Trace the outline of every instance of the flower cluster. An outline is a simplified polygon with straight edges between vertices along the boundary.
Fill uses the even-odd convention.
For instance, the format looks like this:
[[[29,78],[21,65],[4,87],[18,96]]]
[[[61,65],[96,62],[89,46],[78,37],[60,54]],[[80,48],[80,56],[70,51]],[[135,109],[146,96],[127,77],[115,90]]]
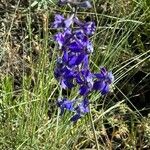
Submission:
[[[89,112],[89,108],[88,107],[89,103],[88,96],[93,90],[101,92],[102,96],[108,93],[110,84],[113,82],[113,78],[114,78],[111,72],[107,72],[107,71],[104,67],[100,69],[100,73],[92,73],[89,66],[89,56],[93,51],[93,47],[92,43],[89,38],[94,34],[96,28],[95,23],[91,21],[89,22],[83,22],[78,19],[75,15],[76,14],[72,14],[69,18],[65,19],[64,16],[57,14],[55,17],[52,27],[56,29],[60,29],[60,31],[54,35],[54,39],[58,44],[60,50],[60,54],[57,60],[56,66],[54,70],[54,74],[55,78],[59,81],[61,88],[66,89],[71,89],[76,86],[80,87],[79,88],[79,95],[83,97],[82,100],[69,100],[66,98],[62,98],[58,100],[58,106],[61,110],[61,114],[63,114],[65,109],[66,110],[73,112],[74,114],[71,120],[75,122],[84,115]]]

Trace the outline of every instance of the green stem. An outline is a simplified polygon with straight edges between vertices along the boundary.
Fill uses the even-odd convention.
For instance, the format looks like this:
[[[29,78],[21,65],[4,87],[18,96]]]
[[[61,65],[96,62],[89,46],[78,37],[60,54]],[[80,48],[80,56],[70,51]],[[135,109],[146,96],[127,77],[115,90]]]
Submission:
[[[57,118],[56,123],[55,136],[56,141],[57,141],[58,128],[59,122],[59,118],[60,112],[58,107],[57,112]],[[62,87],[60,87],[59,96],[59,98],[62,98]],[[56,143],[57,142],[55,142],[55,143]]]
[[[90,112],[89,110],[91,124],[92,126],[92,128],[95,140],[96,148],[98,150],[100,150],[99,147],[98,141],[95,128],[94,123],[92,116],[90,104],[89,106]]]

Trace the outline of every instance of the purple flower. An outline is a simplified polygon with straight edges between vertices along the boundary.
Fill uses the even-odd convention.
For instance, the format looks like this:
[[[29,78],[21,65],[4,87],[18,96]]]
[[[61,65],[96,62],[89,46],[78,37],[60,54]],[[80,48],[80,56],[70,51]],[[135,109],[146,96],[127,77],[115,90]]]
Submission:
[[[88,109],[89,101],[86,97],[84,100],[83,98],[83,101],[75,108],[77,113],[82,115],[89,112],[89,107]]]
[[[77,120],[79,119],[85,115],[85,114],[89,112],[89,106],[88,108],[89,102],[89,100],[85,98],[86,99],[82,99],[84,100],[75,108],[76,112],[76,113],[71,119],[71,121],[75,122],[79,121]]]
[[[64,21],[65,27],[65,28],[69,28],[71,25],[72,24],[73,24],[74,19],[73,21],[74,15],[73,13],[71,16]]]
[[[56,14],[54,18],[54,23],[53,21],[52,27],[57,29],[58,28],[62,27],[65,19],[64,16],[57,14]]]
[[[83,29],[85,33],[85,34],[90,36],[93,35],[96,29],[95,23],[93,22],[87,22],[83,25]]]
[[[73,24],[73,19],[74,21],[73,17],[74,19],[74,14],[72,14],[69,18],[65,19],[64,16],[57,14],[56,14],[54,18],[54,23],[53,21],[52,27],[56,29],[59,28],[68,28],[72,25],[70,24]]]
[[[64,30],[64,32],[57,32],[59,33],[55,34],[54,39],[58,44],[59,45],[59,49],[62,49],[63,45],[64,47],[66,43],[69,42],[70,39],[72,35],[71,30],[72,29],[67,28],[69,29]]]
[[[100,72],[98,73],[93,74],[90,70],[89,65],[89,54],[93,52],[93,47],[92,43],[89,38],[89,36],[93,35],[96,29],[95,23],[93,22],[82,22],[73,14],[69,17],[66,19],[62,16],[57,14],[56,16],[55,14],[55,20],[53,24],[54,29],[55,28],[61,28],[61,32],[59,32],[55,34],[54,39],[58,44],[60,50],[60,57],[58,57],[56,65],[54,69],[54,74],[55,78],[59,81],[61,88],[66,89],[71,89],[77,85],[78,85],[79,89],[79,93],[78,94],[83,97],[83,100],[79,103],[77,105],[77,100],[73,100],[71,101],[66,98],[58,99],[57,105],[61,110],[61,114],[63,114],[65,110],[73,112],[75,114],[71,117],[71,121],[76,122],[86,114],[89,112],[89,101],[87,98],[90,93],[94,90],[101,92],[102,96],[108,93],[110,84],[114,81],[114,77],[112,73],[113,72],[108,72],[105,68],[101,68]],[[66,0],[61,0],[62,4],[66,4]],[[70,26],[73,25],[75,26]]]
[[[72,52],[79,53],[77,52],[82,52],[83,50],[83,46],[81,42],[80,44],[80,42],[76,40],[75,42],[75,40],[71,42],[67,45],[69,50]]]
[[[103,69],[102,67],[100,73],[96,73],[94,74],[96,78],[96,80],[94,82],[93,89],[101,92],[102,95],[104,95],[108,93],[109,91],[109,85],[113,82],[114,78],[113,74],[111,73],[113,72],[107,72],[106,68],[103,67]]]
[[[73,81],[73,80],[76,75],[76,71],[73,69],[67,67],[64,62],[63,62],[61,57],[60,56],[58,60],[57,58],[57,63],[55,68],[54,70],[54,74],[55,78],[59,81],[62,88],[64,89],[68,88],[70,89],[74,86]]]
[[[65,98],[61,99],[58,99],[57,104],[58,107],[60,107],[61,111],[60,115],[61,113],[61,116],[64,112],[64,110],[73,111],[74,111],[74,105],[75,101],[71,101]]]
[[[85,53],[89,53],[93,52],[93,48],[92,44],[89,40],[89,39],[85,34],[83,30],[79,29],[80,30],[76,30],[74,33],[74,39],[69,45],[69,49],[74,52],[81,52],[81,51]]]
[[[79,92],[80,95],[87,96],[92,89],[93,87],[93,75],[88,69],[84,69],[86,70],[83,70],[76,75],[76,82],[80,85]]]
[[[85,63],[87,55],[86,55],[83,53],[76,53],[68,51],[64,51],[62,57],[63,62],[67,65],[66,66],[70,67],[70,68],[80,65],[83,61]]]
[[[80,25],[80,29],[82,29],[87,36],[90,36],[94,34],[96,29],[96,27],[95,22],[89,21],[91,22],[82,22],[76,17],[74,17],[74,21],[79,27]]]

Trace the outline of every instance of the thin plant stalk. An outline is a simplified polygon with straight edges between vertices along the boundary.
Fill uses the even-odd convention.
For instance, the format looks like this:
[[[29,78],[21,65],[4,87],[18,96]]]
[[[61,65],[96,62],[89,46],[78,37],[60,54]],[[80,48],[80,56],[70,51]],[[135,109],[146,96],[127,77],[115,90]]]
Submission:
[[[89,104],[89,110],[90,120],[92,128],[93,133],[94,135],[96,147],[97,150],[100,150],[99,147],[98,141],[95,128],[94,123],[92,116],[91,110],[91,106]]]

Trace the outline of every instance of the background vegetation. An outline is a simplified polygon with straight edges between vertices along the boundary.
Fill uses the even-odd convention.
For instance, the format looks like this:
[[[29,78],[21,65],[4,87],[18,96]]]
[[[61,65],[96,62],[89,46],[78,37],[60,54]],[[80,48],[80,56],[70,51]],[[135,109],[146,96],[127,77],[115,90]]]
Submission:
[[[69,123],[69,113],[60,119],[56,102],[58,96],[59,90],[58,82],[54,79],[53,70],[55,63],[57,52],[52,36],[56,31],[50,28],[55,13],[62,13],[66,16],[70,10],[67,6],[61,8],[56,5],[56,1],[48,0],[1,0],[0,3],[0,149],[5,150],[36,150],[41,149],[45,150],[49,149],[56,150],[74,150],[90,148],[96,148],[95,141],[88,115],[76,124]],[[96,33],[92,38],[94,46],[94,52],[91,58],[91,66],[93,70],[98,71],[100,66],[105,66],[114,72],[115,81],[110,94],[105,97],[102,97],[94,92],[91,96],[91,106],[94,125],[99,144],[100,149],[109,150],[113,149],[115,150],[150,149],[150,52],[150,4],[149,0],[91,0],[94,7],[90,10],[81,9],[78,13],[78,17],[82,19],[91,20],[95,21],[97,25],[97,29]],[[70,98],[75,96],[77,91],[72,91]]]

